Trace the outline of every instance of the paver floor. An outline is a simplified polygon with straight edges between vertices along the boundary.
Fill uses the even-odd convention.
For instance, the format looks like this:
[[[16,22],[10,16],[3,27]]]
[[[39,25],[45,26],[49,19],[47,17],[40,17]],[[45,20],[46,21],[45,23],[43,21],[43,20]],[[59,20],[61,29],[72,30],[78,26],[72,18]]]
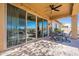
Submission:
[[[79,48],[71,46],[65,45],[60,43],[52,42],[54,41],[44,40],[39,40],[39,41],[26,44],[25,44],[21,46],[7,51],[3,53],[1,53],[1,56],[79,56]],[[69,44],[70,44],[70,43],[69,42]]]

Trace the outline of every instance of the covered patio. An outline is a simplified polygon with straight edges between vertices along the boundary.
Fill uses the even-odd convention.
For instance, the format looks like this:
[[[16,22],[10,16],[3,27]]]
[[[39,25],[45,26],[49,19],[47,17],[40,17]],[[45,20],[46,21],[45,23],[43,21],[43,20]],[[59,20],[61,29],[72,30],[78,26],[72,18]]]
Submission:
[[[78,20],[77,15],[79,11],[79,6],[78,8],[79,4],[71,3],[18,3],[6,4],[2,3],[4,4],[0,4],[0,15],[1,19],[2,19],[0,23],[0,27],[3,27],[0,30],[0,51],[1,51],[0,55],[4,55],[9,56],[13,55],[14,56],[27,56],[25,55],[30,56],[52,56],[67,55],[65,56],[69,55],[70,56],[75,55],[79,55],[79,45],[78,45],[79,43],[77,27],[78,22],[77,22]],[[69,34],[65,33],[61,30],[63,26],[63,25],[60,21],[59,22],[60,18],[64,18],[66,17],[71,17],[71,30]],[[55,23],[55,27],[52,26],[53,23]]]

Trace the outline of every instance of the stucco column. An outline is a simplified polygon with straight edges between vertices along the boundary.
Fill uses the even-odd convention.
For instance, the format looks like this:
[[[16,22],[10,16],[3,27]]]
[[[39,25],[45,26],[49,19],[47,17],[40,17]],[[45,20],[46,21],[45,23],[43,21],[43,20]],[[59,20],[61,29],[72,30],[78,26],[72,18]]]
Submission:
[[[77,15],[73,16],[72,15],[71,26],[71,32],[72,30],[71,34],[73,39],[77,39]]]
[[[52,22],[50,21],[48,21],[48,37],[50,33],[50,28],[52,31]]]
[[[7,5],[2,3],[1,5],[0,3],[0,51],[2,51],[6,49],[7,45],[7,32],[5,31],[7,31],[6,27],[8,26],[6,25],[7,19],[7,14],[6,16],[7,12],[6,14],[7,8],[6,7]]]

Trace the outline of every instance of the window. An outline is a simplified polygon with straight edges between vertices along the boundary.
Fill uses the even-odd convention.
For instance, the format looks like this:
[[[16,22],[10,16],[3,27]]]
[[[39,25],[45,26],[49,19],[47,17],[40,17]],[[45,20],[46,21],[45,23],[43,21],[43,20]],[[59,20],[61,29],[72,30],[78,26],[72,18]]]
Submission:
[[[25,17],[26,15],[26,11],[23,10],[9,4],[7,4],[7,47],[11,47],[25,42],[26,40],[25,36],[26,36],[25,32],[26,34],[26,21]]]

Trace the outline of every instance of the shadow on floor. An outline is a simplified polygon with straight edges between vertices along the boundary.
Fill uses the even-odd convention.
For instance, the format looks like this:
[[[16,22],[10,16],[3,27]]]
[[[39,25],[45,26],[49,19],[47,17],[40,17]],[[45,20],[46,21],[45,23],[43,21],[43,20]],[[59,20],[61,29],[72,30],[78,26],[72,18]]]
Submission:
[[[51,40],[47,37],[45,38],[44,39],[44,40],[48,40],[53,41],[57,43],[69,46],[77,48],[79,48],[79,39],[75,39],[77,40],[73,39],[69,39],[71,38],[67,39],[71,42],[67,42],[55,41],[53,39]]]

